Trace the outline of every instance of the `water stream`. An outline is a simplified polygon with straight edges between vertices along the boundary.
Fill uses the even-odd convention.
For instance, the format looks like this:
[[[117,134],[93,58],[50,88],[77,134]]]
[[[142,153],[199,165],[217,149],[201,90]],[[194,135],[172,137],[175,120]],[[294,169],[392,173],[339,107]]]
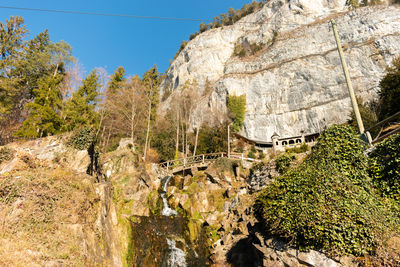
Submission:
[[[162,184],[163,191],[160,195],[162,199],[163,203],[163,208],[161,214],[164,216],[176,216],[177,214],[177,212],[169,207],[166,196],[166,194],[168,187],[169,182],[172,177],[171,176],[167,176],[163,178],[163,186]]]
[[[129,261],[132,264],[129,266],[149,266],[172,267],[201,266],[208,266],[208,263],[204,248],[203,241],[200,242],[191,240],[189,235],[188,218],[178,214],[177,211],[169,207],[166,193],[172,177],[167,175],[161,179],[161,187],[160,198],[163,204],[160,215],[142,216],[137,216],[131,220],[132,236],[132,249]]]
[[[170,251],[170,253],[168,261],[168,266],[175,267],[182,267],[187,266],[186,260],[186,256],[184,251],[176,247],[176,241],[168,238],[166,238]]]
[[[176,247],[176,241],[168,238],[166,238],[168,246],[169,246],[170,256],[168,260],[168,266],[173,267],[185,267],[186,265],[186,256],[184,251]],[[176,216],[177,212],[169,207],[168,202],[166,196],[166,194],[168,187],[169,182],[172,177],[167,175],[164,179],[163,186],[162,185],[163,191],[160,195],[162,199],[163,203],[163,209],[161,213],[164,216]]]

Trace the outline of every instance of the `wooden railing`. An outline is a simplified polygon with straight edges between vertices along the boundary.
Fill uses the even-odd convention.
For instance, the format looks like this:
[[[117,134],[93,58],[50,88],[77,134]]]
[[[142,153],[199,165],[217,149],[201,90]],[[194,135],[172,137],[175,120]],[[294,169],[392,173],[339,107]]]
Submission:
[[[159,166],[168,170],[178,170],[188,169],[195,166],[200,167],[208,165],[211,162],[223,157],[243,160],[259,162],[261,160],[258,160],[251,158],[244,157],[244,155],[239,153],[230,153],[229,157],[228,154],[224,152],[220,152],[217,153],[204,154],[171,160],[160,163]]]

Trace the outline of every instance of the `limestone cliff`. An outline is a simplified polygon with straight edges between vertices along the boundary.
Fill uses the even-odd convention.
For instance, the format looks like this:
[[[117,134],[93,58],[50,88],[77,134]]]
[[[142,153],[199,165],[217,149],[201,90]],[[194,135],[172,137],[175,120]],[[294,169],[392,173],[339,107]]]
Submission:
[[[351,107],[332,31],[329,22],[333,17],[336,21],[356,94],[368,101],[377,96],[378,84],[387,67],[400,50],[400,6],[376,6],[360,8],[352,10],[346,4],[345,0],[330,1],[326,0],[307,1],[297,0],[271,0],[260,10],[243,18],[233,25],[210,30],[199,35],[187,44],[170,66],[161,90],[172,90],[176,92],[188,81],[196,80],[203,91],[207,80],[215,85],[215,91],[201,100],[191,119],[192,126],[198,126],[204,120],[210,121],[217,112],[226,112],[226,95],[234,94],[238,95],[245,94],[247,98],[246,115],[244,122],[243,134],[249,138],[267,140],[276,132],[282,137],[298,135],[302,130],[306,133],[316,133],[329,124],[346,122],[350,113]],[[235,45],[242,44],[262,44],[262,49],[253,55],[240,58],[234,55]],[[170,98],[164,102],[162,109],[167,110]]]

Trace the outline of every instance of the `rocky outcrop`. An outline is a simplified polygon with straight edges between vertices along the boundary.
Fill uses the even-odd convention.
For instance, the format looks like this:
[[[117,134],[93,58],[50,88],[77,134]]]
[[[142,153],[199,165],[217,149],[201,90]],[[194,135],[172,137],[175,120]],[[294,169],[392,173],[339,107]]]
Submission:
[[[7,147],[15,151],[16,153],[13,161],[6,166],[0,167],[0,173],[4,173],[13,170],[17,165],[17,161],[20,161],[20,166],[24,165],[22,161],[27,161],[30,157],[30,162],[37,161],[51,167],[60,167],[62,166],[76,171],[80,173],[86,173],[91,162],[91,160],[87,150],[77,150],[65,144],[70,136],[64,135],[62,136],[51,136],[24,142],[17,142],[8,144]]]
[[[95,177],[85,174],[91,159],[86,151],[78,151],[66,145],[64,136],[55,136],[30,141],[8,144],[6,149],[0,147],[0,151],[9,151],[10,157],[0,163],[0,233],[0,266],[7,266],[115,266],[122,266],[120,235],[116,209],[113,200],[113,192],[111,184],[106,182],[97,183]]]
[[[377,97],[378,84],[387,67],[400,49],[400,8],[396,6],[375,6],[350,10],[344,0],[330,1],[325,0],[311,1],[290,0],[292,1],[271,0],[261,10],[245,17],[233,25],[206,31],[189,42],[170,66],[162,90],[181,88],[189,80],[196,80],[202,89],[208,79],[217,89],[208,97],[203,97],[191,119],[192,125],[197,126],[204,120],[211,120],[219,112],[226,112],[226,103],[227,95],[238,95],[245,94],[247,98],[246,115],[244,122],[243,134],[249,138],[269,141],[273,133],[277,132],[281,137],[296,136],[302,131],[306,134],[318,132],[333,123],[343,123],[348,119],[351,108],[347,90],[329,20],[335,18],[338,27],[356,94],[368,101]],[[255,43],[263,44],[263,49],[252,56],[240,58],[233,55],[235,45],[243,41],[249,44]],[[163,109],[168,109],[170,99],[163,103]]]

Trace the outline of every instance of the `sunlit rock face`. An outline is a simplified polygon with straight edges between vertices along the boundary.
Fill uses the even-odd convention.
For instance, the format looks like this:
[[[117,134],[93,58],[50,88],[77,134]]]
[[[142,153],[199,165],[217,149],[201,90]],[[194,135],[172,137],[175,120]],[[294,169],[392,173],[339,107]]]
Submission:
[[[335,19],[356,94],[366,101],[376,98],[379,87],[379,81],[384,74],[386,68],[400,51],[400,6],[375,6],[352,10],[345,4],[345,0],[330,1],[318,0],[314,1],[298,0],[285,1],[271,0],[261,10],[245,17],[233,25],[206,31],[191,41],[172,63],[167,73],[167,78],[162,87],[162,93],[169,88],[177,92],[187,81],[196,81],[202,91],[207,79],[217,89],[209,96],[203,98],[191,118],[191,126],[197,126],[204,121],[215,121],[217,114],[226,112],[226,100],[228,95],[237,95],[246,94],[247,102],[243,133],[248,138],[270,141],[272,135],[275,131],[282,137],[297,136],[302,130],[305,134],[318,132],[329,124],[346,122],[351,112],[351,106],[344,77],[330,23],[330,19]],[[241,58],[233,55],[235,44],[244,40],[248,43],[263,43],[265,47],[254,55]],[[169,106],[169,99],[163,103],[162,109],[166,110]],[[274,39],[274,31],[277,35]]]

